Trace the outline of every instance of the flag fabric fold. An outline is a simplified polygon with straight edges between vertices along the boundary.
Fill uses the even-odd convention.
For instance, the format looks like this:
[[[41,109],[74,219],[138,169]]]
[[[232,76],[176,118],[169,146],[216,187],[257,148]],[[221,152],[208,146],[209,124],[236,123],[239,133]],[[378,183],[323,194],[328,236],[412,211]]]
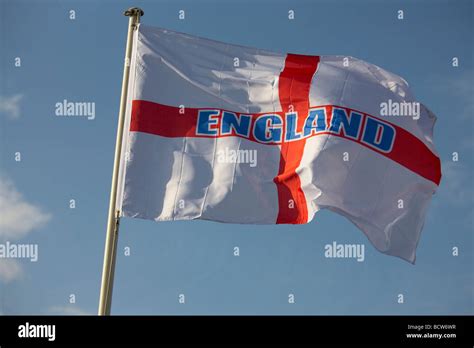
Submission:
[[[205,39],[142,25],[135,31],[119,182],[117,208],[123,216],[161,221],[202,219],[230,223],[255,224],[302,224],[311,221],[318,210],[329,209],[346,217],[361,229],[379,251],[413,262],[428,206],[441,178],[440,161],[433,144],[433,128],[436,118],[425,106],[416,102],[405,79],[354,57],[282,54]],[[408,115],[400,115],[401,111],[410,111]]]

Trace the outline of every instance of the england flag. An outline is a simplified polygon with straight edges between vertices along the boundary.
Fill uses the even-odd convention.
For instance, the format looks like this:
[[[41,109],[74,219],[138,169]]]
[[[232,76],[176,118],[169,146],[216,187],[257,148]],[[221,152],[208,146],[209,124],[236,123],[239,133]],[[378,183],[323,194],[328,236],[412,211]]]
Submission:
[[[441,176],[440,160],[433,144],[433,128],[436,118],[426,107],[416,101],[404,79],[379,67],[352,57],[284,54],[219,42],[140,24],[134,35],[118,190],[117,209],[122,216],[162,221],[199,219],[240,224],[302,224],[310,222],[320,209],[329,209],[346,217],[362,231],[379,251],[414,262],[416,249],[429,203],[440,182]]]

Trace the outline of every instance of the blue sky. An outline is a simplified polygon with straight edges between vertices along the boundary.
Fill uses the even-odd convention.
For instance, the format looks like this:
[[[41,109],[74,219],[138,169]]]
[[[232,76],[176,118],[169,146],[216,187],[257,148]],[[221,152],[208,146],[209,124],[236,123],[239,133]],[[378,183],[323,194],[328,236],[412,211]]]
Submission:
[[[145,12],[142,22],[217,40],[276,51],[318,55],[329,54],[353,56],[378,65],[405,78],[418,98],[436,114],[435,143],[442,160],[443,181],[432,201],[418,248],[416,265],[377,252],[362,233],[345,218],[329,211],[321,211],[311,224],[299,226],[254,226],[222,224],[203,221],[160,223],[135,219],[123,219],[121,224],[112,313],[117,314],[473,314],[473,130],[474,105],[473,100],[473,1],[161,1],[44,1],[0,0],[0,173],[1,241],[39,244],[39,261],[0,259],[0,312],[6,314],[95,314],[97,310],[114,145],[128,20],[121,13],[130,6],[141,6]],[[83,117],[65,118],[55,116],[55,104],[63,99],[96,103],[96,117],[91,121]],[[333,243],[365,243],[365,261],[324,258],[324,245]],[[185,10],[185,20],[178,20],[178,10]],[[289,10],[295,10],[295,20],[287,20]],[[452,57],[459,57],[459,67],[452,67]],[[289,293],[295,294],[295,304],[288,304]],[[185,294],[186,304],[178,303],[179,294]],[[397,294],[404,294],[404,304],[397,303]],[[76,209],[69,209],[70,198],[76,200]],[[240,257],[233,256],[234,246],[240,247]],[[404,10],[404,20],[398,20],[396,12]],[[452,152],[459,153],[459,161],[452,162]],[[452,256],[452,247],[459,247],[459,256]],[[21,57],[21,67],[15,67],[15,57]],[[69,10],[75,10],[76,19],[69,19]],[[130,247],[131,256],[124,256],[124,247]],[[15,161],[15,152],[21,152],[21,162]],[[76,303],[69,303],[70,294],[74,294]]]

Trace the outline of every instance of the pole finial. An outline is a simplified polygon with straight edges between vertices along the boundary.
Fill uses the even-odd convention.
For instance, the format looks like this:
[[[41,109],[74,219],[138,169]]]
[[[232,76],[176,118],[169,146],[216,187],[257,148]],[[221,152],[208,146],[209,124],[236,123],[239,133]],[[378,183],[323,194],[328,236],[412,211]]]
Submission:
[[[136,7],[132,7],[128,9],[124,12],[124,15],[129,17],[138,15],[138,16],[142,17],[144,15],[144,11],[140,8]]]

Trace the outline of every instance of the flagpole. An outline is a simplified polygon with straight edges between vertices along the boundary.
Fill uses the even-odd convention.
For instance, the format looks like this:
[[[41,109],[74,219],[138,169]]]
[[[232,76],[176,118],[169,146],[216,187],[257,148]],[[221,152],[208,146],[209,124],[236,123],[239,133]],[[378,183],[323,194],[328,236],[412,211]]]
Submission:
[[[124,127],[125,113],[127,102],[127,97],[130,67],[133,42],[133,33],[140,21],[140,17],[145,13],[140,8],[134,7],[125,11],[124,15],[129,17],[129,21],[123,77],[121,94],[119,114],[115,150],[111,189],[108,216],[106,237],[101,285],[98,311],[98,315],[110,315],[115,267],[117,248],[120,217],[120,211],[116,210],[116,202],[118,178],[120,163],[122,143],[122,136]]]

